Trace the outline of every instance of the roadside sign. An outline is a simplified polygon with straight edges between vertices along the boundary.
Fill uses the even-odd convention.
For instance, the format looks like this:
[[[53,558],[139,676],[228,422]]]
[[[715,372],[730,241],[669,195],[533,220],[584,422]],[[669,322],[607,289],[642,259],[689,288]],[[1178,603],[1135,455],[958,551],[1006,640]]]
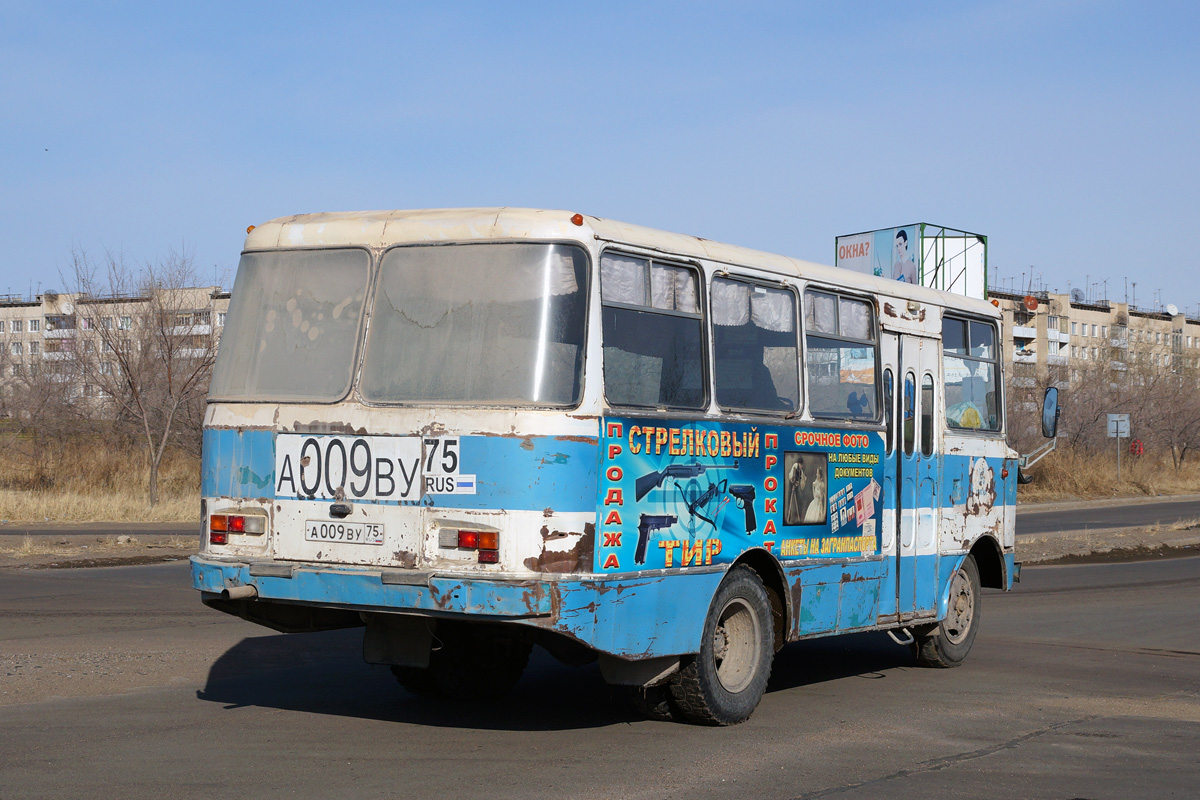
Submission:
[[[1127,438],[1130,434],[1130,414],[1117,414],[1111,413],[1107,415],[1107,438]]]

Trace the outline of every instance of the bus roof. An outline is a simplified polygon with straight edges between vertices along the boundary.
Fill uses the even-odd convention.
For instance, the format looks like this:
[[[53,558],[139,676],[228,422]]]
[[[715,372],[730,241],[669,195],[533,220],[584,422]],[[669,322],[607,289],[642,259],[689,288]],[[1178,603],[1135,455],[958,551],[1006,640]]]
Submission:
[[[583,214],[583,225],[572,224],[573,211],[501,207],[482,208],[360,211],[305,214],[274,219],[252,228],[246,237],[245,250],[343,246],[387,247],[398,244],[421,242],[517,239],[555,240],[588,238],[589,234],[597,239],[675,255],[764,270],[783,275],[849,287],[874,293],[998,317],[1000,311],[985,301],[776,254]]]

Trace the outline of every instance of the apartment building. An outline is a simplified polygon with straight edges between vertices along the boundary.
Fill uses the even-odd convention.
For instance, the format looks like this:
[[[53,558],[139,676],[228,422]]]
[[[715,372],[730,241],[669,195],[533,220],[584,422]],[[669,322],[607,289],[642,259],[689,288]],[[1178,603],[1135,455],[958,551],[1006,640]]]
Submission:
[[[87,297],[72,293],[47,292],[30,299],[12,296],[0,296],[0,384],[6,396],[27,389],[37,378],[79,382],[79,375],[69,367],[79,354],[96,354],[102,331],[130,331],[144,318],[153,299],[148,296]],[[196,352],[207,351],[214,337],[219,338],[229,306],[229,293],[218,287],[194,287],[167,290],[169,296],[156,298],[155,308],[170,314],[166,330],[178,338],[185,354],[189,343],[194,343]],[[70,387],[73,395],[91,396],[94,387],[82,384]]]
[[[1200,363],[1200,319],[1190,318],[1182,313],[1139,309],[1128,304],[1107,301],[1085,302],[1066,294],[1036,292],[1027,295],[989,289],[988,297],[1003,311],[1003,356],[1009,379],[1014,386],[1029,386],[1049,379],[1059,383],[1079,380],[1084,368],[1099,365],[1118,375],[1133,366],[1145,366],[1178,372],[1196,369]]]

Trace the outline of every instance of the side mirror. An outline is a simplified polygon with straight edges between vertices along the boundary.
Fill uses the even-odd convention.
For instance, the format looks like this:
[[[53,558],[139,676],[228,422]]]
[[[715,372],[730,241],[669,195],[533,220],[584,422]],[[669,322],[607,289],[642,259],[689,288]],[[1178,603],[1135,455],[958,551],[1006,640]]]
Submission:
[[[1042,413],[1042,433],[1045,438],[1052,439],[1056,437],[1057,427],[1060,411],[1057,387],[1048,387],[1045,392]]]
[[[1033,478],[1022,469],[1018,467],[1017,479],[1017,483],[1021,485],[1026,485],[1033,482]]]

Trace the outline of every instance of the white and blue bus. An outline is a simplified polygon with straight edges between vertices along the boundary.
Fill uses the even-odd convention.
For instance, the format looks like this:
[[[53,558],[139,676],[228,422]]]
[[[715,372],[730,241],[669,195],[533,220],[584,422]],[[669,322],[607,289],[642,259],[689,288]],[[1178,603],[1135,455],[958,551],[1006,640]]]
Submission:
[[[648,714],[710,724],[733,724],[749,717],[763,694],[774,655],[787,641],[884,629],[926,665],[953,666],[967,656],[979,626],[981,587],[1010,589],[1015,578],[1014,516],[1019,457],[1006,443],[998,310],[987,302],[701,239],[560,211],[495,208],[315,214],[276,219],[248,231],[211,385],[203,442],[203,545],[192,561],[193,584],[210,607],[286,632],[363,626],[366,661],[389,666],[403,685],[416,692],[485,698],[505,692],[519,679],[534,643],[570,664],[598,658],[602,674]]]

